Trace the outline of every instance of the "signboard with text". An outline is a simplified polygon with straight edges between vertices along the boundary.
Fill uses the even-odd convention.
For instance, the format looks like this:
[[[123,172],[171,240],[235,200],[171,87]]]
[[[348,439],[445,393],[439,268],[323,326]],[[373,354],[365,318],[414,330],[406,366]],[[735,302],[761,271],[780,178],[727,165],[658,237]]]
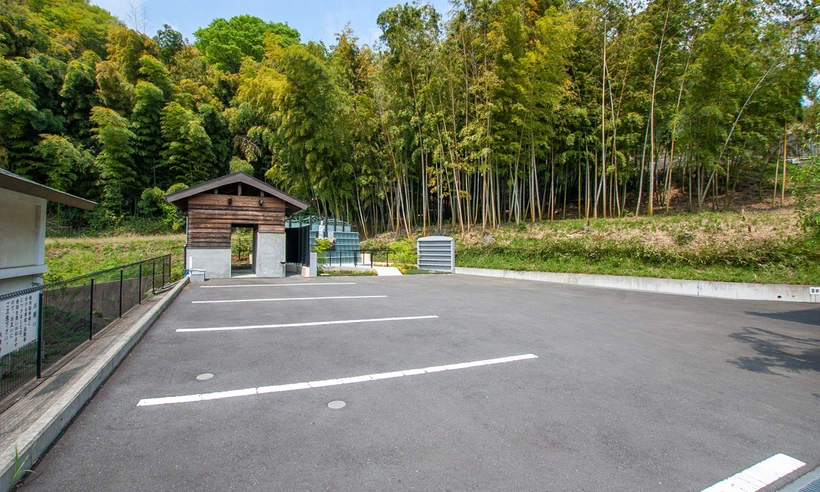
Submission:
[[[39,314],[39,293],[35,292],[6,300],[0,301],[0,356],[3,356],[36,340]]]

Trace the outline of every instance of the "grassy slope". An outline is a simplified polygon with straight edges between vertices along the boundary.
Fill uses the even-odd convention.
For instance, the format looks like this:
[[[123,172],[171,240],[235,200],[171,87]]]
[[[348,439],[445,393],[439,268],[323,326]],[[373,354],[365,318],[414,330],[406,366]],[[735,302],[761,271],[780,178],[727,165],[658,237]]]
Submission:
[[[796,217],[789,209],[774,212],[720,213],[705,213],[647,218],[609,219],[592,220],[587,228],[584,220],[570,220],[506,226],[485,232],[473,231],[464,234],[452,233],[457,242],[457,265],[464,267],[619,275],[763,283],[820,284],[820,244],[816,238],[807,238],[796,225]],[[367,242],[367,247],[383,247],[391,243],[406,249],[407,240],[395,243],[395,235],[386,235]]]
[[[172,279],[181,278],[183,270],[183,247],[185,239],[184,233],[175,235],[151,236],[126,236],[91,238],[69,238],[47,239],[45,259],[49,269],[44,278],[46,283],[62,280],[125,264],[131,263],[167,254],[172,254]]]
[[[456,233],[458,266],[521,270],[586,273],[766,283],[820,284],[820,241],[805,236],[796,225],[796,216],[789,209],[774,212],[710,213],[642,218],[592,220],[586,229],[584,220],[570,220],[506,226],[485,232],[477,230],[463,234]],[[182,250],[184,234],[156,236],[122,236],[98,238],[48,239],[46,243],[47,283],[115,266],[172,253],[174,276],[181,276],[183,268]],[[380,248],[391,245],[400,251],[391,260],[414,265],[415,240],[397,240],[396,234],[385,234],[365,242],[365,248]]]

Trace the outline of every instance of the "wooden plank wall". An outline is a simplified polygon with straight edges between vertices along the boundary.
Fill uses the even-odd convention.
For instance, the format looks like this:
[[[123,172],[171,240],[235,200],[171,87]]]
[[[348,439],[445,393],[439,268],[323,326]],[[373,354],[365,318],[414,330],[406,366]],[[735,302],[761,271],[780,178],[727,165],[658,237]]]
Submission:
[[[188,202],[188,246],[194,248],[230,248],[232,225],[257,226],[260,233],[285,233],[285,202],[275,197],[244,196],[213,194],[201,194],[190,198]],[[232,199],[232,204],[228,205],[228,198]],[[259,205],[259,199],[263,200],[263,205]]]

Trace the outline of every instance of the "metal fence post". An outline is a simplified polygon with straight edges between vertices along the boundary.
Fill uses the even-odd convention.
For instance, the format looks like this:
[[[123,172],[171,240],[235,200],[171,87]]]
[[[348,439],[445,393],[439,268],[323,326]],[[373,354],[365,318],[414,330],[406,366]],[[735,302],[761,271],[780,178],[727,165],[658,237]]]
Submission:
[[[121,269],[120,272],[119,296],[119,318],[123,317],[122,316],[123,298],[123,285],[124,269]]]
[[[89,340],[92,340],[93,336],[93,313],[94,291],[94,278],[92,278],[90,284],[90,289],[89,312]]]
[[[140,267],[140,302],[142,298],[142,288],[147,287],[143,281],[142,275],[147,273],[142,263],[152,260],[152,287],[156,294],[156,260],[162,261],[163,279],[170,279],[172,264],[172,254],[99,271],[50,284],[23,289],[17,292],[0,295],[0,299],[6,300],[17,296],[28,295],[31,300],[36,293],[39,304],[35,309],[37,318],[35,322],[36,339],[32,341],[27,339],[25,354],[19,354],[20,361],[25,366],[4,376],[0,382],[0,400],[33,378],[41,379],[48,368],[63,357],[62,348],[56,350],[55,345],[67,345],[66,350],[69,351],[84,342],[74,337],[80,333],[75,330],[68,334],[56,333],[51,325],[58,325],[63,322],[58,319],[61,311],[53,305],[65,299],[64,292],[55,294],[54,289],[66,289],[74,295],[72,305],[80,311],[73,311],[72,322],[77,321],[75,316],[81,316],[82,309],[88,309],[88,340],[92,340],[96,327],[96,318],[99,314],[102,323],[105,306],[101,306],[101,312],[95,314],[95,297],[98,286],[97,277],[109,278],[116,270],[120,270],[120,284],[119,315],[134,306],[124,305],[125,287],[125,268]],[[81,297],[83,290],[89,296],[87,308],[77,297]],[[47,296],[50,303],[48,312],[44,307]],[[49,328],[49,339],[45,339],[45,328]],[[81,285],[84,281],[90,281],[86,288]],[[46,326],[46,313],[49,317],[49,327]],[[49,356],[49,365],[44,359]],[[35,360],[31,361],[31,355],[35,356]],[[104,281],[105,285],[114,283]],[[82,332],[81,326],[75,326]]]
[[[156,260],[152,261],[152,294],[154,295],[156,294],[155,279],[155,274]]]
[[[139,268],[139,272],[138,291],[138,304],[141,304],[142,298],[142,276],[143,268],[142,270],[142,265],[140,262]]]
[[[44,344],[42,334],[43,336],[43,292],[41,289],[39,292],[38,316],[37,331],[36,369],[36,378],[41,380],[42,374],[42,363],[43,353],[42,349]]]

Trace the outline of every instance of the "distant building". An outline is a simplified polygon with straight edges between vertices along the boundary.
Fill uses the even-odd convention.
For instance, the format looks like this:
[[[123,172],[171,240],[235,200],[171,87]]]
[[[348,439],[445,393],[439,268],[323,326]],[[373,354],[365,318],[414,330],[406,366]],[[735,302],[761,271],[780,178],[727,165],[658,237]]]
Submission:
[[[285,217],[306,209],[308,204],[242,172],[236,172],[166,196],[166,200],[187,213],[186,240],[186,270],[204,270],[207,278],[229,278],[237,273],[232,271],[231,256],[231,236],[234,229],[240,227],[253,229],[252,260],[250,274],[259,277],[283,277],[285,273],[286,248]]]
[[[95,203],[40,184],[21,177],[4,169],[0,169],[0,295],[28,288],[36,284],[41,284],[43,275],[48,269],[45,260],[46,204],[50,201],[86,210],[94,209]]]

